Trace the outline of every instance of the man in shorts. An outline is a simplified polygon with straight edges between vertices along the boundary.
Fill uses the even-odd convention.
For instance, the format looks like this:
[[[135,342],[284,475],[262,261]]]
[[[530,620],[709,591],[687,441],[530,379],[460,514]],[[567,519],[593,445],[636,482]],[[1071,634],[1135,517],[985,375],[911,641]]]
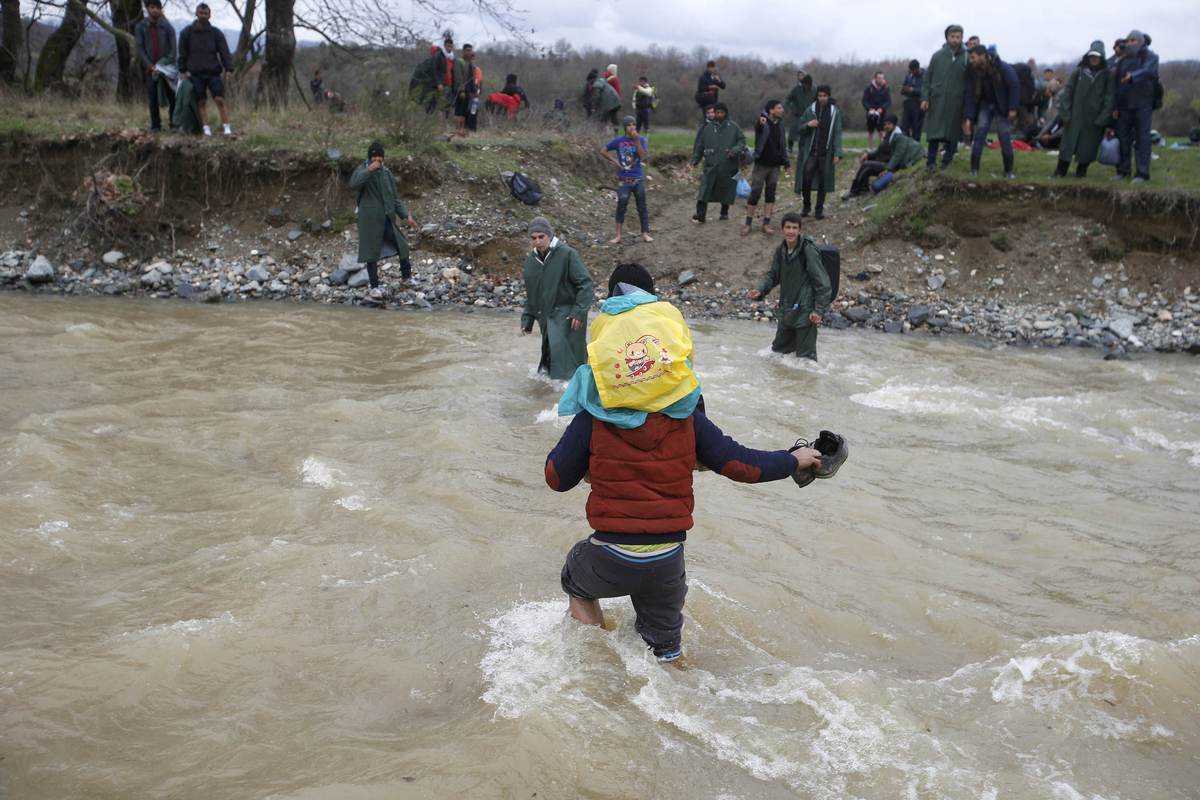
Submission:
[[[635,628],[660,663],[681,657],[682,612],[687,591],[683,544],[693,523],[693,470],[698,464],[734,481],[753,483],[784,479],[821,467],[821,456],[817,449],[801,446],[794,450],[760,451],[741,446],[705,417],[699,384],[690,370],[691,336],[677,309],[655,297],[652,278],[640,264],[621,264],[609,278],[609,294],[594,325],[588,363],[579,367],[559,404],[559,415],[575,417],[547,458],[544,470],[547,484],[556,491],[568,491],[587,477],[592,488],[585,508],[591,534],[571,547],[561,573],[561,584],[569,599],[569,615],[586,624],[604,625],[599,598],[630,596],[636,615]],[[653,338],[625,343],[624,326],[632,321],[635,329],[653,332]],[[620,406],[622,377],[639,398],[634,406]],[[612,344],[623,345],[619,357],[609,353]],[[614,365],[620,367],[614,383],[609,374]],[[608,399],[601,402],[601,386]]]
[[[211,11],[207,4],[202,2],[196,6],[196,20],[180,32],[178,46],[180,77],[191,82],[196,93],[198,113],[204,136],[212,136],[207,116],[207,97],[210,93],[216,105],[222,122],[224,136],[232,135],[224,97],[225,87],[223,77],[231,77],[233,63],[224,33],[210,23]]]

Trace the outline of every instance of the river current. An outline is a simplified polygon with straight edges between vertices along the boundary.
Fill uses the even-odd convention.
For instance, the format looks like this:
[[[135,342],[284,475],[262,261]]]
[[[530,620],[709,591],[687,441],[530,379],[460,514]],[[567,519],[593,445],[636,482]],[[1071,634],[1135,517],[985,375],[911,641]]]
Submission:
[[[555,415],[560,386],[536,377],[537,337],[519,338],[514,314],[392,313],[262,303],[214,307],[102,299],[0,296],[0,798],[245,798],[382,800],[386,798],[908,798],[1170,800],[1200,797],[1200,368],[1186,356],[1101,362],[1094,351],[987,351],[964,339],[823,331],[819,366],[770,354],[771,328],[748,322],[696,322],[696,364],[711,419],[746,445],[775,450],[827,427],[848,437],[852,455],[835,478],[798,489],[791,481],[747,486],[704,472],[696,476],[696,524],[686,543],[689,583],[682,668],[658,666],[641,646],[627,601],[606,601],[611,632],[569,622],[558,580],[565,551],[585,533],[586,485],[560,495],[544,486],[542,463],[568,421]]]

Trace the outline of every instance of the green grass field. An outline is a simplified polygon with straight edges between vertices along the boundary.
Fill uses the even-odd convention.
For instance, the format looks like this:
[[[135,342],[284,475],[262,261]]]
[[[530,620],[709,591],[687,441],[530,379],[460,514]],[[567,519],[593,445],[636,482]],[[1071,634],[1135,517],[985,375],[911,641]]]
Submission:
[[[280,111],[250,108],[248,101],[231,100],[231,119],[237,138],[229,142],[215,136],[211,146],[287,152],[320,157],[333,147],[350,156],[364,152],[371,141],[382,141],[392,155],[425,155],[449,159],[472,174],[492,173],[511,164],[514,149],[526,156],[538,150],[601,142],[609,132],[581,124],[565,133],[544,130],[528,125],[487,127],[469,138],[448,140],[448,128],[439,116],[430,117],[401,105],[383,106],[370,114],[352,111],[338,114],[295,107]],[[147,128],[147,113],[141,104],[32,98],[19,94],[0,94],[0,138],[54,138]],[[1019,182],[1038,185],[1091,185],[1140,191],[1200,193],[1200,148],[1190,147],[1178,151],[1156,146],[1151,182],[1135,186],[1112,183],[1113,169],[1095,163],[1086,179],[1051,179],[1056,159],[1044,151],[1016,152],[1015,169]],[[695,135],[695,128],[664,128],[651,131],[650,157],[690,158]],[[999,150],[985,151],[980,177],[970,179],[968,154],[962,148],[947,174],[953,177],[980,182],[1003,180]],[[859,153],[867,147],[865,132],[849,131],[842,138],[847,158],[839,168],[839,180],[847,181]]]

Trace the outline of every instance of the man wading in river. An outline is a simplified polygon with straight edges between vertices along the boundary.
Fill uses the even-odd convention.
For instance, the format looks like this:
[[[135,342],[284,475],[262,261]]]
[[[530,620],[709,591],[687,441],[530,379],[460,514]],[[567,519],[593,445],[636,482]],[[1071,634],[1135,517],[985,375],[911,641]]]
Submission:
[[[561,572],[561,586],[569,597],[569,615],[585,624],[604,625],[599,598],[630,596],[636,615],[635,628],[660,663],[674,661],[681,656],[682,611],[687,590],[683,544],[693,523],[693,471],[698,464],[734,481],[755,483],[794,477],[800,486],[813,477],[830,477],[847,452],[835,453],[823,468],[819,450],[800,445],[793,452],[752,450],[737,443],[705,417],[699,383],[691,369],[692,337],[678,310],[655,297],[652,276],[638,264],[621,264],[609,278],[609,295],[593,325],[588,362],[576,371],[559,404],[559,415],[575,417],[544,464],[545,481],[554,491],[566,492],[588,477],[591,487],[585,510],[592,533],[571,548]]]
[[[588,311],[594,301],[592,280],[578,253],[555,236],[548,220],[539,216],[530,223],[529,233],[533,248],[524,263],[523,274],[526,291],[526,300],[521,318],[521,335],[531,334],[535,319],[541,332],[541,357],[537,369],[558,380],[568,380],[587,359],[586,328]]]

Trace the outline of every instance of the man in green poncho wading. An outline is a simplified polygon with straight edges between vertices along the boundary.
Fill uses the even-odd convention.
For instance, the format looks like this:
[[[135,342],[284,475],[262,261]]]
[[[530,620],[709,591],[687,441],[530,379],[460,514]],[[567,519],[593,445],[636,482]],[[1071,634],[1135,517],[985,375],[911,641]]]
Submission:
[[[942,167],[948,167],[953,159],[963,132],[963,110],[968,60],[967,51],[962,47],[963,29],[958,25],[951,25],[945,29],[945,45],[931,57],[922,89],[921,109],[925,114],[925,133],[928,141],[927,168],[932,171],[936,163],[939,143],[944,143]]]
[[[1058,109],[1064,128],[1055,176],[1065,177],[1073,157],[1077,162],[1076,177],[1085,178],[1090,163],[1097,158],[1105,129],[1111,118],[1114,101],[1115,82],[1104,57],[1104,42],[1095,40],[1058,96]]]
[[[524,263],[523,274],[526,291],[526,299],[521,318],[521,335],[531,334],[536,319],[541,333],[541,354],[538,370],[557,380],[569,380],[581,364],[587,363],[587,347],[586,334],[588,310],[594,302],[592,279],[577,252],[554,236],[553,229],[545,218],[540,216],[533,219],[528,229],[533,248]]]
[[[407,222],[411,229],[417,229],[417,224],[399,198],[394,177],[384,165],[384,147],[376,141],[369,146],[367,160],[356,169],[350,180],[350,188],[356,195],[359,244],[357,261],[366,265],[372,297],[378,299],[384,294],[379,286],[377,264],[381,259],[395,256],[400,259],[403,281],[411,280],[411,265],[407,240],[393,223],[393,215]]]
[[[831,94],[831,88],[825,84],[817,87],[816,99],[800,118],[801,132],[797,145],[798,158],[794,190],[803,196],[802,216],[807,216],[812,212],[811,195],[813,183],[817,183],[817,201],[814,219],[824,219],[824,202],[827,193],[835,190],[835,167],[843,155],[841,114]]]
[[[740,157],[746,146],[744,134],[736,124],[728,119],[728,108],[722,101],[713,105],[714,119],[702,127],[695,141],[691,165],[693,169],[703,160],[704,164],[697,199],[696,212],[692,218],[698,224],[706,223],[707,203],[716,202],[721,205],[720,220],[727,220],[730,206],[736,202],[737,177]]]
[[[831,284],[816,243],[810,236],[801,236],[802,219],[797,213],[791,212],[784,215],[782,222],[783,241],[774,253],[769,271],[760,281],[757,289],[749,292],[749,298],[756,301],[765,297],[776,285],[781,286],[777,313],[778,325],[776,335],[771,347],[773,351],[817,360],[816,344],[818,328],[831,303]]]
[[[800,69],[797,73],[797,83],[790,91],[785,100],[785,110],[789,118],[788,139],[788,148],[789,154],[802,133],[800,118],[815,99],[815,94],[812,77]]]

